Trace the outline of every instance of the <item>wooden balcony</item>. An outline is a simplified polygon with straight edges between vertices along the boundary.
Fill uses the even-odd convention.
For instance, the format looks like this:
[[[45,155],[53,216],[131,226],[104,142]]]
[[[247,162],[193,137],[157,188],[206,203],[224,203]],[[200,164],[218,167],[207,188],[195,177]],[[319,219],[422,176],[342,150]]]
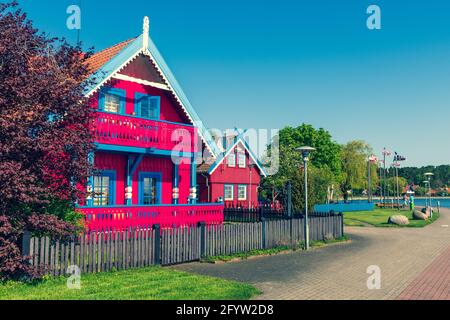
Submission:
[[[132,227],[137,227],[144,228],[159,224],[161,228],[167,228],[196,225],[200,222],[204,222],[208,225],[215,224],[221,224],[224,220],[224,205],[221,203],[200,203],[202,204],[176,205],[158,205],[118,206],[96,207],[81,207],[77,209],[85,216],[86,226],[89,231],[122,230]]]
[[[93,128],[96,143],[116,146],[166,150],[172,150],[176,147],[178,151],[189,152],[197,152],[197,128],[186,124],[163,121],[152,120],[135,117],[103,112],[98,112]]]

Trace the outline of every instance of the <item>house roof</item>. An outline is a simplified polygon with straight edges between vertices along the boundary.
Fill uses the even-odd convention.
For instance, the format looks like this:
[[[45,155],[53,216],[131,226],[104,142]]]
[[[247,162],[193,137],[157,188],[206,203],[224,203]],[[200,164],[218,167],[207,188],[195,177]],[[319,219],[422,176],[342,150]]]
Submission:
[[[89,67],[90,73],[94,73],[97,71],[115,56],[123,49],[131,43],[135,38],[134,38],[121,42],[103,50],[94,54],[86,60],[86,63]]]
[[[210,133],[206,128],[166,63],[148,34],[148,18],[144,18],[144,32],[138,37],[120,43],[114,46],[104,50],[90,57],[87,62],[92,69],[92,73],[88,79],[89,84],[86,88],[84,93],[87,97],[93,94],[115,75],[116,75],[137,57],[142,54],[148,57],[153,65],[154,65],[181,106],[191,123],[198,128],[199,135],[214,158],[221,154]]]
[[[226,148],[226,150],[220,154],[214,162],[210,163],[206,162],[197,167],[197,172],[204,173],[212,174],[224,160],[233,149],[239,144],[240,144],[245,148],[253,162],[259,170],[261,174],[266,178],[267,174],[264,168],[243,137],[245,131],[236,137],[235,141],[233,144]]]

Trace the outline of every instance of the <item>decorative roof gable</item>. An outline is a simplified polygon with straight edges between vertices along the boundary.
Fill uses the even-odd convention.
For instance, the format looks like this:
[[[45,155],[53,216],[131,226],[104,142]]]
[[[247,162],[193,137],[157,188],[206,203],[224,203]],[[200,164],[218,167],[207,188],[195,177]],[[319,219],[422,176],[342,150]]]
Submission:
[[[93,72],[89,78],[91,85],[86,88],[84,95],[89,96],[93,94],[103,86],[108,81],[115,76],[118,76],[121,71],[134,60],[142,54],[148,57],[151,62],[156,68],[169,89],[174,95],[176,99],[192,124],[198,128],[199,135],[215,159],[220,153],[209,132],[192,106],[184,92],[153,42],[149,36],[148,29],[148,18],[144,17],[144,23],[143,34],[138,37],[123,42],[92,56],[87,62],[91,67]]]
[[[259,170],[261,174],[266,178],[267,174],[264,168],[256,156],[252,151],[250,147],[244,139],[243,136],[245,133],[245,131],[235,137],[234,143],[228,146],[225,151],[221,153],[213,163],[209,162],[210,163],[206,162],[199,166],[197,169],[198,172],[204,172],[210,175],[214,172],[229,154],[233,150],[240,145],[246,150],[250,157],[253,162]]]

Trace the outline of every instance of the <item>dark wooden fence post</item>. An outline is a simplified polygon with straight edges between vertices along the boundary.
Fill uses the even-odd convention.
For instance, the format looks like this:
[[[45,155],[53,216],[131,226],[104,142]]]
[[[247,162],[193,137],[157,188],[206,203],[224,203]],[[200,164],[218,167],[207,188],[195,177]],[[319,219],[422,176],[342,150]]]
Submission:
[[[206,254],[206,223],[204,222],[200,222],[199,221],[198,226],[200,229],[200,259],[204,257]]]
[[[22,235],[22,256],[29,256],[30,254],[30,245],[31,235],[30,231],[26,230],[25,229]]]
[[[262,249],[266,249],[266,221],[265,217],[261,217],[262,231],[261,233],[262,237]]]
[[[292,217],[292,185],[290,181],[288,181],[286,186],[287,192],[287,213],[288,217]]]
[[[341,237],[345,236],[344,235],[344,216],[342,212],[339,213],[340,217],[341,221],[340,220],[341,224]]]
[[[154,226],[153,224],[153,230],[155,234],[155,248],[154,252],[155,256],[155,263],[156,265],[160,265],[161,263],[161,231],[160,226],[159,224],[155,224]]]

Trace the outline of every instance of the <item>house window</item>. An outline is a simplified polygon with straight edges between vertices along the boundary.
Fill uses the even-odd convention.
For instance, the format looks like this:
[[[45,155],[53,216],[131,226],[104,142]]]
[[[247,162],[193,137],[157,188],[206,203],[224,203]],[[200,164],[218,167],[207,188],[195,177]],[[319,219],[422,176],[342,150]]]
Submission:
[[[143,172],[145,173],[140,173],[139,186],[139,204],[148,205],[161,203],[161,174],[157,173],[149,173]]]
[[[239,168],[245,168],[246,166],[246,157],[245,153],[239,153],[238,156],[238,164]]]
[[[137,116],[152,119],[159,119],[160,115],[160,96],[153,96],[136,93],[135,102],[135,111]]]
[[[234,153],[230,153],[227,157],[227,165],[230,167],[235,167],[236,165],[236,155]]]
[[[114,205],[114,193],[115,171],[104,171],[93,176],[93,206],[99,206]]]
[[[247,185],[238,185],[238,200],[247,200]]]
[[[123,114],[125,109],[125,100],[126,94],[125,90],[120,89],[116,88],[105,88],[100,91],[99,100],[99,109],[100,111]]]
[[[108,112],[119,113],[120,111],[120,97],[116,95],[107,93],[106,95],[105,93],[105,102],[104,111]]]
[[[227,201],[234,200],[234,186],[228,184],[224,186],[224,200]]]

